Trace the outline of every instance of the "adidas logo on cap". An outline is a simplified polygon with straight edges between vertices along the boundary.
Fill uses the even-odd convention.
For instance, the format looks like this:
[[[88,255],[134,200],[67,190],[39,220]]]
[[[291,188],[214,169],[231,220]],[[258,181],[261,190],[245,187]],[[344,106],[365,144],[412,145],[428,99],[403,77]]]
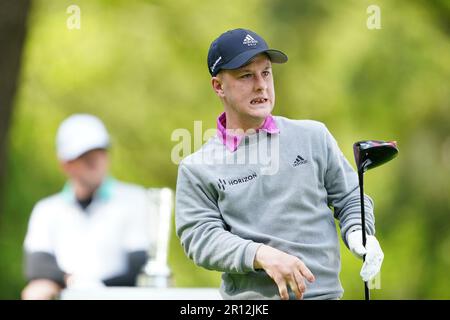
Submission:
[[[255,46],[258,42],[258,41],[254,39],[251,35],[247,34],[243,41],[243,44],[250,46]]]

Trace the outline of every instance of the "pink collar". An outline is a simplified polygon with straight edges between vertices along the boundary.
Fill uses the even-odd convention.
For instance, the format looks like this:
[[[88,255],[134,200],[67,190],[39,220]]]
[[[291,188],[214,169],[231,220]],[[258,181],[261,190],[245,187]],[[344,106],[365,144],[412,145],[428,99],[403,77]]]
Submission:
[[[217,119],[217,134],[222,143],[232,152],[236,151],[240,143],[244,136],[245,135],[237,135],[230,133],[232,132],[227,132],[226,127],[226,114],[224,111]],[[261,130],[265,131],[270,134],[279,133],[279,130],[272,115],[266,116],[266,118],[262,126],[255,131]]]

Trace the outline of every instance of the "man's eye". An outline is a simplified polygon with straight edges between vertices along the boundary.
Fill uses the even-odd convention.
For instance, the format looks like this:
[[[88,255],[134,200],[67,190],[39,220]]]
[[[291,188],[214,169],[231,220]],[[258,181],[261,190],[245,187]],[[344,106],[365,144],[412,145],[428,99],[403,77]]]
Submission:
[[[270,72],[268,71],[264,71],[263,73],[263,77],[264,76],[266,77],[270,75]]]
[[[253,75],[251,74],[244,74],[240,77],[243,78],[249,78]]]

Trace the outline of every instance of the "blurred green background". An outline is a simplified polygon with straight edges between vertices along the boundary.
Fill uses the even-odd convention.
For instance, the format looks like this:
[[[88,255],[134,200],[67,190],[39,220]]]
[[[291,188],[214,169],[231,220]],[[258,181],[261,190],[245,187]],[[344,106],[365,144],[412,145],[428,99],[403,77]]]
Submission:
[[[450,24],[449,1],[327,0],[289,1],[284,0],[212,1],[188,0],[167,1],[159,0],[89,0],[82,1],[34,0],[30,11],[19,86],[16,96],[10,132],[5,186],[0,205],[0,299],[18,299],[25,282],[22,272],[22,245],[31,209],[38,200],[60,190],[64,181],[55,157],[54,140],[57,127],[64,118],[75,112],[93,113],[103,119],[112,135],[112,172],[117,178],[151,187],[168,186],[175,189],[178,165],[171,163],[171,151],[176,142],[171,141],[171,134],[177,127],[193,131],[194,120],[203,120],[203,130],[213,127],[222,107],[210,86],[210,78],[206,65],[206,55],[210,42],[224,31],[238,27],[249,28],[262,35],[270,45],[288,53],[289,64],[274,67],[277,101],[274,114],[294,118],[315,119],[326,123],[353,165],[352,143],[364,139],[398,140],[400,155],[396,160],[366,175],[366,191],[375,200],[377,235],[386,256],[380,278],[381,289],[372,291],[374,299],[450,299],[450,293]],[[174,273],[175,285],[181,287],[219,286],[219,274],[199,268],[185,257],[178,240],[173,232],[170,248],[170,263]],[[359,274],[361,263],[342,245],[342,282],[345,290],[344,299],[363,299],[363,289]],[[381,10],[381,30],[369,30],[366,26],[367,6],[377,4]],[[69,30],[66,26],[68,5],[77,4],[81,10],[81,30]]]

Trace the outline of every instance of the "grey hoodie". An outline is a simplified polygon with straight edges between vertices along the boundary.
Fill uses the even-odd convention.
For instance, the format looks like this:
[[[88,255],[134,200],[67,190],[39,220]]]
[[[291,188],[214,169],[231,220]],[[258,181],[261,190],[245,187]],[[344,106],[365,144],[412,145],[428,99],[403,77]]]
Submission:
[[[280,299],[277,286],[264,270],[255,270],[253,264],[257,249],[263,243],[300,258],[316,277],[315,283],[307,283],[304,299],[334,299],[342,297],[343,291],[339,278],[340,266],[339,242],[334,218],[338,220],[344,244],[348,233],[361,228],[359,193],[357,175],[340,150],[334,138],[322,123],[308,120],[292,120],[281,117],[273,117],[281,132],[272,134],[260,131],[243,139],[235,152],[230,152],[216,135],[199,150],[184,159],[179,166],[176,196],[176,230],[186,254],[198,265],[207,269],[225,272],[222,276],[221,294],[226,299]],[[367,234],[375,234],[372,200],[366,195]]]

